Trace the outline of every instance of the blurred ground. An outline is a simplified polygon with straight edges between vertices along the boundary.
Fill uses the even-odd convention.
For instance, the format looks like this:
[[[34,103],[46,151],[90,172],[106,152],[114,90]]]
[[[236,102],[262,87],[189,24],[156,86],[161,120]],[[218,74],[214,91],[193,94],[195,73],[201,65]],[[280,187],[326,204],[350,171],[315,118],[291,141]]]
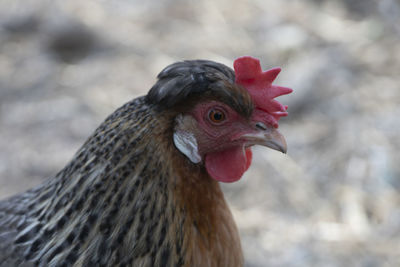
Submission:
[[[288,140],[289,152],[287,156],[264,149],[256,149],[254,165],[240,182],[223,186],[241,232],[247,266],[400,266],[400,118],[400,4],[399,0],[279,1],[254,0],[250,1],[186,1],[180,0],[146,1],[130,0],[98,1],[0,0],[0,196],[4,197],[24,190],[54,174],[63,167],[89,135],[109,113],[132,98],[146,93],[163,67],[177,60],[201,58],[215,60],[231,66],[234,59],[242,55],[251,55],[260,58],[264,69],[279,65],[284,69],[276,83],[294,88],[294,94],[280,98],[282,102],[289,105],[290,116],[281,120],[281,130]]]

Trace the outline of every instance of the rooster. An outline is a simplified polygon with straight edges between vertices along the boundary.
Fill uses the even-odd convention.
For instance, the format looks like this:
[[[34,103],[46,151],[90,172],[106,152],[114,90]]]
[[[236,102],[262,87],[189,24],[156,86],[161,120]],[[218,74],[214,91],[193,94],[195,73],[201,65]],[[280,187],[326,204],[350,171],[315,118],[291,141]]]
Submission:
[[[234,71],[226,66],[212,61],[200,60],[178,62],[166,67],[158,76],[158,80],[148,93],[125,104],[107,118],[77,152],[72,160],[54,177],[33,189],[0,202],[0,266],[212,266],[225,267],[243,266],[243,257],[238,232],[218,182],[233,182],[239,180],[250,165],[252,157],[251,146],[262,145],[286,153],[286,141],[277,129],[279,118],[287,115],[287,107],[273,99],[277,96],[290,93],[292,89],[271,85],[281,69],[275,68],[263,73],[259,60],[249,57],[241,57],[234,62]]]

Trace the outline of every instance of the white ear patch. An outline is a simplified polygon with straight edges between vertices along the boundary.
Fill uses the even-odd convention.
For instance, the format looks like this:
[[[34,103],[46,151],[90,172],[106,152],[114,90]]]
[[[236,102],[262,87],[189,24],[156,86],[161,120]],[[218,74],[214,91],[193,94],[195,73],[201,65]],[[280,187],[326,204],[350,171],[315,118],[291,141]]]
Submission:
[[[184,122],[184,118],[181,114],[176,117],[176,124],[173,136],[173,140],[176,147],[179,151],[189,158],[191,162],[196,163],[202,162],[201,161],[201,157],[199,154],[197,141],[194,135],[194,134],[189,131],[184,129],[185,127]]]

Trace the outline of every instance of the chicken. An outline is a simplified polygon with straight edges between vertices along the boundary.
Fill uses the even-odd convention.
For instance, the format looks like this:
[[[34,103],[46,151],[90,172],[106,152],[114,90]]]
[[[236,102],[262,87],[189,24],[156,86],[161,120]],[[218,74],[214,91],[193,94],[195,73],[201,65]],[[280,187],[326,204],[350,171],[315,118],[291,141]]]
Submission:
[[[158,80],[146,96],[139,97],[125,104],[107,118],[77,152],[73,159],[54,177],[33,189],[0,202],[0,266],[220,266],[243,266],[243,257],[237,229],[218,182],[233,182],[239,180],[252,163],[251,145],[262,145],[286,153],[286,141],[277,130],[279,118],[287,115],[286,107],[273,99],[277,96],[290,93],[292,89],[270,85],[281,69],[277,68],[262,73],[259,60],[249,57],[241,57],[234,62],[235,72],[227,66],[210,61],[198,60],[178,62],[166,67],[158,76]]]

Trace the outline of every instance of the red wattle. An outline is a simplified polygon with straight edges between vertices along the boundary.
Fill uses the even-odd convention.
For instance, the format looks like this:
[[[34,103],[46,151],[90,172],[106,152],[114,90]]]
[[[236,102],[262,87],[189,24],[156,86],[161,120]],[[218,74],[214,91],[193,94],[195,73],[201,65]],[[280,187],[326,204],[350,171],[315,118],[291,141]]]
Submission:
[[[251,163],[252,153],[250,149],[244,149],[241,145],[236,147],[230,148],[225,150],[211,153],[207,154],[205,158],[205,166],[208,173],[212,178],[218,181],[228,183],[238,181],[249,167]]]
[[[245,170],[246,172],[249,168],[251,164],[252,160],[252,152],[250,148],[247,148],[245,152],[246,154],[246,166]]]

